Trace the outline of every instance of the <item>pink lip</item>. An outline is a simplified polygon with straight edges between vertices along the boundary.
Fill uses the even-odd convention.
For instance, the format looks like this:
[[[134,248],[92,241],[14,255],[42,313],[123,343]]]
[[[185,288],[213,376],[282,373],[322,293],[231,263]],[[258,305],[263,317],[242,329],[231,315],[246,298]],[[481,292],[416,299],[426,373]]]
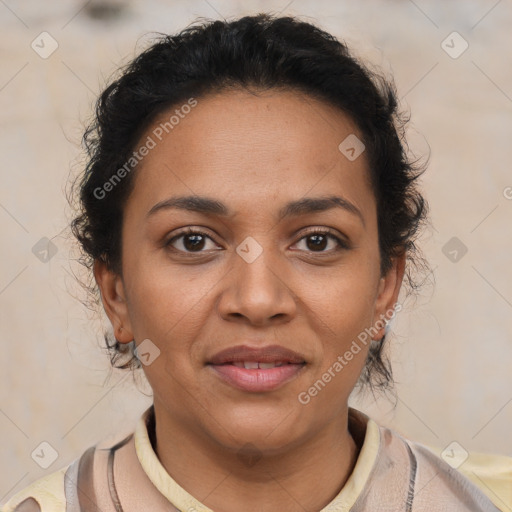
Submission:
[[[263,392],[277,389],[297,376],[306,365],[305,357],[287,348],[277,345],[259,347],[240,345],[221,350],[206,363],[222,380],[239,389],[250,392]],[[282,366],[265,369],[260,368],[254,369],[248,369],[232,364],[241,362],[282,363]]]
[[[274,390],[282,386],[297,376],[306,363],[298,364],[285,364],[282,366],[266,369],[251,369],[241,368],[228,363],[219,365],[211,364],[210,366],[220,378],[229,384],[239,389],[250,392],[264,392]]]
[[[270,363],[279,361],[298,364],[306,363],[306,359],[301,355],[287,348],[277,345],[273,345],[262,347],[253,347],[246,345],[240,345],[227,348],[214,355],[207,363],[217,365],[235,362],[254,361]]]

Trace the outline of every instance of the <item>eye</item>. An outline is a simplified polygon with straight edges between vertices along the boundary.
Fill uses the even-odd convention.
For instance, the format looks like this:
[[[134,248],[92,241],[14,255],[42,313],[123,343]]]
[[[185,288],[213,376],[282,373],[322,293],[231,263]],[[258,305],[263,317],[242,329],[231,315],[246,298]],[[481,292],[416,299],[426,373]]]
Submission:
[[[208,234],[202,231],[191,228],[188,229],[179,233],[166,242],[164,246],[169,247],[169,246],[178,251],[188,253],[194,253],[206,252],[206,250],[210,250],[218,248],[218,246]],[[207,248],[208,242],[211,242],[211,247]]]
[[[297,245],[304,241],[305,248],[304,250],[311,252],[334,252],[340,250],[349,248],[348,243],[343,240],[330,231],[325,229],[316,229],[303,236],[296,245]]]

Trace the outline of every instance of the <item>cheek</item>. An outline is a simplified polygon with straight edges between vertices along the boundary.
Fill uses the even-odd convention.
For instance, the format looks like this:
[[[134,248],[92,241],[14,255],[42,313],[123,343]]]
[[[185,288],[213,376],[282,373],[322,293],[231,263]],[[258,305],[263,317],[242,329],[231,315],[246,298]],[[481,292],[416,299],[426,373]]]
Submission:
[[[329,299],[322,303],[317,304],[313,313],[313,327],[320,342],[321,348],[319,355],[318,365],[310,382],[310,387],[303,389],[298,399],[315,400],[315,407],[319,407],[323,412],[324,416],[335,418],[339,411],[346,403],[364,368],[370,344],[371,338],[364,330],[370,326],[371,320],[371,312],[369,312],[369,293],[362,288],[354,289],[349,282],[339,281],[330,290]]]
[[[329,275],[310,277],[302,281],[301,293],[306,299],[305,304],[312,328],[320,342],[319,364],[317,378],[329,381],[330,392],[325,395],[335,395],[352,389],[364,366],[371,337],[365,330],[371,327],[376,298],[375,293],[378,276],[375,262],[359,254],[345,265],[335,270],[330,268]]]
[[[342,340],[349,336],[357,335],[360,329],[364,329],[371,320],[376,298],[376,289],[378,282],[378,276],[375,270],[375,263],[366,258],[364,254],[358,253],[349,258],[341,265],[336,268],[327,268],[308,274],[303,274],[300,284],[300,291],[298,295],[302,296],[307,308],[314,314],[322,325],[324,330],[331,331],[331,338],[341,336]]]
[[[182,271],[164,262],[156,262],[141,254],[136,258],[127,258],[125,268],[129,299],[129,312],[134,336],[137,341],[148,338],[163,350],[177,350],[200,329],[206,318],[212,298],[209,292],[221,276],[215,272],[201,271],[194,271],[191,266]]]
[[[200,279],[189,272],[179,272],[169,266],[143,265],[144,257],[137,262],[127,263],[126,268],[130,270],[130,296],[129,313],[135,340],[139,342],[148,339],[159,349],[159,356],[149,365],[143,367],[144,372],[155,394],[159,395],[163,389],[167,395],[178,402],[189,395],[184,390],[183,383],[187,383],[186,388],[190,390],[190,384],[194,382],[197,369],[194,365],[198,358],[194,351],[198,349],[193,342],[199,337],[203,325],[205,325],[213,307],[213,299],[209,292],[216,281],[210,274],[204,273]]]
[[[356,381],[364,365],[369,346],[370,338],[364,331],[370,326],[371,314],[368,310],[368,298],[361,294],[355,295],[352,290],[350,295],[341,293],[333,297],[324,309],[325,312],[330,305],[332,309],[330,318],[323,317],[317,328],[323,331],[323,360],[321,366],[321,372],[328,371],[343,375],[342,381],[351,382]]]

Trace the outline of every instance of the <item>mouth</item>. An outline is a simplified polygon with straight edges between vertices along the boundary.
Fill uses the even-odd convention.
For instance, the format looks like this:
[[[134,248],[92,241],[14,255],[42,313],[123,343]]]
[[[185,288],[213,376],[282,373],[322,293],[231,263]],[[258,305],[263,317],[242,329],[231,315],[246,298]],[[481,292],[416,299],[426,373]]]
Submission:
[[[301,374],[307,363],[304,357],[297,353],[279,346],[273,346],[258,348],[243,346],[238,346],[227,349],[216,354],[207,364],[213,371],[215,375],[228,385],[247,392],[267,392],[275,390],[283,386]]]
[[[290,364],[299,364],[297,363],[292,363],[284,361],[263,362],[261,361],[242,361],[244,362],[235,361],[237,362],[225,363],[223,364],[231,364],[236,367],[248,369],[269,369],[279,367]]]
[[[299,364],[297,363],[264,363],[249,361],[241,363],[227,363],[219,365],[209,365],[219,378],[229,385],[238,389],[248,392],[267,392],[275,390],[283,386],[298,376],[306,365],[306,363]]]

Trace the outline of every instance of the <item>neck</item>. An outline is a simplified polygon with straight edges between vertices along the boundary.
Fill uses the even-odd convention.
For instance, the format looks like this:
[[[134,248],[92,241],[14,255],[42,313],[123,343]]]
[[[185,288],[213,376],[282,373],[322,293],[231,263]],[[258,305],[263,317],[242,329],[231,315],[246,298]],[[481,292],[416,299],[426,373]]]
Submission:
[[[334,499],[346,482],[354,467],[360,448],[359,439],[357,445],[348,429],[348,406],[337,422],[333,422],[310,439],[301,441],[278,455],[260,452],[250,444],[235,453],[216,444],[211,440],[172,421],[163,407],[155,407],[156,430],[153,440],[156,454],[169,475],[190,494],[214,511],[237,512],[243,510],[250,512],[274,512],[279,509],[291,512],[302,512],[306,510],[320,510]]]

